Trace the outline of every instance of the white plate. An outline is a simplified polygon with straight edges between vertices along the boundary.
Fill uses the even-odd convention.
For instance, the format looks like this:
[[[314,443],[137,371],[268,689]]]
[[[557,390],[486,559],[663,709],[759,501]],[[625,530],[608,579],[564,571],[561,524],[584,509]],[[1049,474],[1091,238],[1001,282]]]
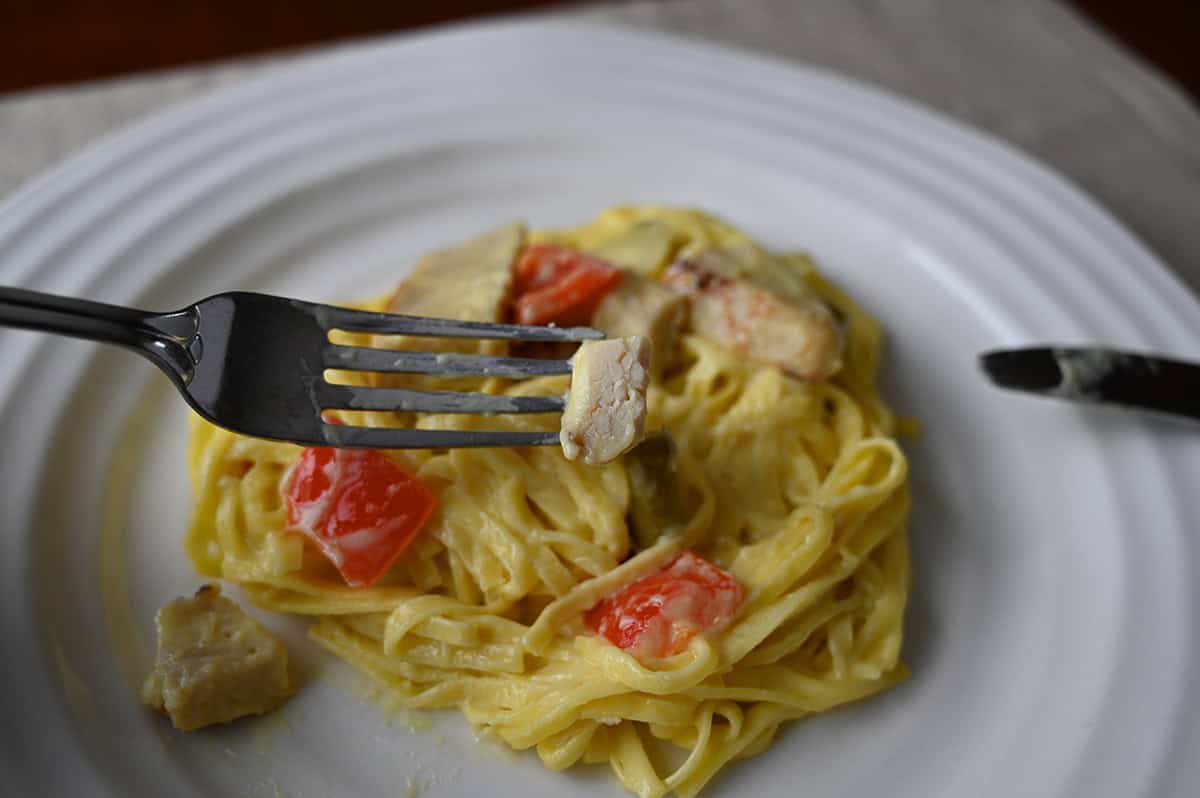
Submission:
[[[259,289],[317,299],[366,295],[390,287],[417,253],[517,216],[539,225],[579,222],[611,203],[648,200],[701,206],[722,214],[773,246],[811,249],[826,270],[883,320],[893,342],[884,381],[895,406],[925,422],[913,457],[915,581],[905,649],[913,680],[874,701],[790,726],[768,754],[733,767],[707,794],[782,796],[1186,796],[1200,783],[1200,698],[1190,671],[1200,613],[1200,438],[1180,427],[1001,393],[986,386],[973,360],[982,348],[1038,341],[1102,341],[1185,354],[1193,351],[1200,309],[1179,283],[1115,222],[1064,182],[1006,147],[896,99],[836,77],[695,43],[629,32],[538,23],[463,29],[327,55],[155,116],[88,150],[21,192],[0,212],[0,283],[166,309],[227,288]],[[189,508],[183,458],[185,408],[148,364],[124,352],[11,330],[0,335],[0,566],[1,780],[16,795],[390,796],[423,787],[422,795],[620,795],[604,770],[554,775],[533,757],[474,741],[457,715],[437,716],[434,731],[411,730],[363,702],[346,667],[305,644],[297,622],[270,617],[313,678],[279,718],[183,737],[137,705],[134,686],[147,666],[154,608],[198,583],[179,545]]]

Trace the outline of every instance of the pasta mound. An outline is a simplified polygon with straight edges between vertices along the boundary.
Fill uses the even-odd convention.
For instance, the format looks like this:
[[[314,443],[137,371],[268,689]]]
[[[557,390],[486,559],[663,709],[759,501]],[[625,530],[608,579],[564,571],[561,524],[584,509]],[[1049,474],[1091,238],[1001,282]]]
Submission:
[[[883,340],[877,323],[819,275],[804,255],[768,255],[736,230],[700,212],[646,206],[614,208],[581,228],[537,233],[534,237],[595,252],[639,224],[665,225],[671,232],[673,258],[719,245],[741,252],[750,273],[808,284],[834,309],[846,329],[845,368],[831,381],[805,383],[692,334],[682,337],[679,362],[650,386],[648,429],[668,428],[678,445],[678,472],[689,517],[682,529],[637,552],[626,518],[632,498],[624,460],[597,467],[568,462],[556,448],[395,451],[386,454],[433,488],[440,506],[428,525],[392,569],[370,588],[353,589],[302,535],[290,533],[280,486],[301,452],[296,446],[247,438],[194,421],[188,458],[197,503],[186,546],[200,574],[239,582],[257,606],[312,617],[311,638],[383,685],[410,708],[458,707],[473,726],[515,749],[534,748],[549,769],[606,761],[627,789],[643,798],[696,795],[727,763],[765,751],[781,723],[875,694],[905,678],[899,657],[909,573],[905,527],[909,504],[906,458],[894,439],[897,424],[874,387]],[[745,588],[745,601],[727,628],[695,638],[684,652],[649,666],[584,628],[582,614],[614,590],[660,566],[688,548],[732,573]],[[354,423],[445,428],[556,429],[555,416],[413,416],[385,413],[346,413]],[[503,394],[563,394],[568,377],[526,380],[464,379],[453,387]],[[363,336],[343,335],[345,343],[367,344]],[[362,306],[382,309],[384,298]]]

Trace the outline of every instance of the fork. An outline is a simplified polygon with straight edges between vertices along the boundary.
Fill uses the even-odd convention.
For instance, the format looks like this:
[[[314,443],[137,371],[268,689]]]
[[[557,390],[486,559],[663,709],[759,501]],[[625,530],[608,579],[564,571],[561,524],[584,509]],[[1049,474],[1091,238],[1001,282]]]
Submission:
[[[443,413],[561,413],[565,406],[564,396],[514,396],[448,391],[427,391],[342,385],[325,380],[326,369],[456,376],[528,377],[571,373],[571,361],[393,350],[332,344],[329,331],[449,338],[574,342],[604,338],[603,332],[584,327],[559,328],[487,323],[360,311],[251,292],[220,293],[175,312],[157,313],[10,287],[0,287],[0,324],[55,333],[124,346],[148,358],[166,373],[192,408],[210,422],[242,434],[312,446],[391,449],[530,446],[559,444],[559,432],[374,428],[329,423],[323,419],[323,410],[389,410]]]

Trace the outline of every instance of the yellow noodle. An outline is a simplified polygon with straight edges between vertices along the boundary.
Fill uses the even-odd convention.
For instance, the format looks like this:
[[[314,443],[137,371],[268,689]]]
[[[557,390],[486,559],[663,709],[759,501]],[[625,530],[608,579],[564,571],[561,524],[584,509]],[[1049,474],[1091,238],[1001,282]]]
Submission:
[[[643,798],[694,795],[728,763],[764,751],[783,722],[857,700],[894,685],[907,674],[899,658],[909,578],[905,525],[908,512],[907,460],[894,439],[897,424],[874,385],[884,343],[879,326],[800,255],[770,255],[727,224],[697,211],[642,206],[614,208],[581,228],[534,233],[533,238],[593,250],[648,221],[671,229],[674,253],[686,256],[714,246],[735,248],[751,273],[760,268],[784,288],[809,285],[846,320],[846,368],[829,383],[805,383],[699,337],[687,336],[679,343],[681,364],[649,389],[650,428],[668,427],[680,447],[679,474],[691,516],[682,533],[635,553],[626,520],[631,494],[623,461],[595,468],[569,462],[555,449],[389,452],[389,456],[426,481],[438,496],[439,510],[398,563],[372,587],[352,590],[306,538],[289,530],[280,488],[300,449],[288,445],[244,438],[195,421],[187,456],[197,503],[185,546],[200,574],[241,582],[254,603],[270,610],[314,616],[312,638],[391,690],[399,704],[416,708],[458,707],[477,729],[517,749],[532,748],[553,769],[606,761],[626,788]],[[681,548],[691,548],[733,573],[745,586],[746,600],[728,628],[695,639],[685,652],[649,666],[586,631],[581,615],[601,598],[671,559]],[[377,426],[404,424],[447,429],[487,426],[526,430],[553,428],[554,416],[479,418],[346,412],[347,422]],[[562,394],[565,377],[524,381],[464,380],[454,386],[493,393]],[[685,749],[674,770],[663,762],[661,745]],[[344,343],[365,344],[363,336],[338,334]],[[340,382],[363,382],[362,374],[341,373]]]

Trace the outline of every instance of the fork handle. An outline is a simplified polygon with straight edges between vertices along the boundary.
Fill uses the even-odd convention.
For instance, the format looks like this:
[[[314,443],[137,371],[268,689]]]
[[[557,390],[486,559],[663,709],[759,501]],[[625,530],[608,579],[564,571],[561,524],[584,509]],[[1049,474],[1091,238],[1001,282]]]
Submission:
[[[127,347],[144,355],[168,372],[169,376],[187,381],[194,361],[189,350],[196,328],[196,321],[188,311],[168,314],[157,314],[137,309],[17,288],[0,286],[0,324],[25,329],[49,332]]]
[[[0,287],[0,323],[19,328],[57,333],[92,340],[129,346],[137,345],[145,333],[142,329],[143,322],[153,314],[130,308],[11,287]]]

